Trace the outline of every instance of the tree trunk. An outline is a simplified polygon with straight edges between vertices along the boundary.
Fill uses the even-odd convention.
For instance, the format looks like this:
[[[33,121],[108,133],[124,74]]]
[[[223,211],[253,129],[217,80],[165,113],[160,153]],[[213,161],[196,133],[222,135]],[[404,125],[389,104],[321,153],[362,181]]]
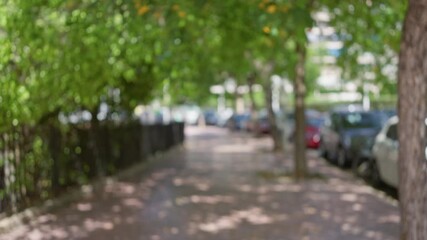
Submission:
[[[401,240],[408,240],[427,239],[427,162],[425,157],[426,135],[425,119],[427,115],[427,43],[427,0],[411,0],[408,9],[404,25],[401,47],[399,66],[399,80],[398,84],[399,100],[398,104],[399,116],[399,124],[398,128],[399,134],[399,176],[400,180],[399,185],[399,191],[401,218]]]
[[[256,125],[257,119],[257,109],[258,111],[257,105],[255,100],[254,91],[253,87],[254,87],[255,82],[256,78],[256,74],[254,72],[247,77],[247,82],[249,90],[250,108],[250,113],[251,115],[250,120],[251,130],[257,131],[257,123]]]
[[[256,77],[254,73],[251,73],[247,78],[247,82],[249,90],[250,107],[251,113],[256,112],[257,110],[257,105],[256,105],[254,93],[253,88],[255,83],[255,79]]]
[[[240,95],[237,90],[237,86],[233,93],[233,106],[235,113],[239,114],[242,112],[239,112],[239,108],[238,103]]]
[[[263,63],[260,61],[254,61],[254,66],[258,71],[261,77],[264,81],[263,85],[265,97],[265,103],[267,108],[268,114],[268,118],[270,126],[270,134],[272,138],[273,142],[273,151],[283,151],[283,142],[282,135],[277,125],[276,119],[276,115],[273,109],[272,100],[273,102],[272,95],[272,89],[271,78],[275,65],[274,60],[267,63]]]
[[[47,123],[46,129],[48,142],[48,147],[50,155],[52,159],[51,172],[51,186],[52,192],[56,195],[60,193],[61,187],[60,179],[62,174],[62,167],[61,169],[62,161],[62,156],[61,152],[63,151],[62,147],[62,135],[60,130],[56,123],[56,119],[51,119]]]
[[[272,85],[270,80],[269,77],[264,86],[265,97],[266,99],[266,103],[268,114],[268,118],[270,126],[270,133],[273,140],[273,151],[283,151],[283,139],[280,130],[277,125],[276,116],[272,104]]]
[[[99,130],[100,126],[99,121],[97,117],[99,110],[99,106],[96,106],[91,112],[92,117],[91,120],[91,126],[90,131],[91,137],[91,146],[93,151],[93,155],[95,159],[96,171],[97,177],[103,177],[105,176],[105,172],[103,162],[100,155],[99,143],[98,138],[99,140]]]
[[[295,98],[295,150],[294,154],[295,168],[295,177],[297,180],[304,179],[307,173],[306,153],[305,130],[305,91],[306,93],[305,84],[305,69],[306,47],[304,43],[299,42],[296,46],[297,62],[295,68],[294,94]]]

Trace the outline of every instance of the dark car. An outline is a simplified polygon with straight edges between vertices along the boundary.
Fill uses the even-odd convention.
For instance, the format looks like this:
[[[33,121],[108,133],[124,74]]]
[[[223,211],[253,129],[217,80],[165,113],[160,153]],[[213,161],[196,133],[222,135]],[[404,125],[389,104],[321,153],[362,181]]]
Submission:
[[[204,117],[206,125],[217,125],[218,121],[218,116],[216,112],[217,111],[212,110],[208,110],[204,112]]]
[[[255,116],[251,116],[249,113],[249,118],[246,125],[247,129],[247,131],[254,133],[256,135],[269,134],[271,129],[270,121],[269,119],[267,110],[263,109],[255,114]]]
[[[364,171],[370,169],[360,169],[367,166],[363,164],[366,162],[370,162],[373,157],[373,148],[375,141],[376,136],[367,136],[361,135],[353,138],[351,149],[351,153],[353,157],[352,166],[354,173],[358,175],[364,175]],[[396,115],[396,110],[384,110],[382,111],[377,111],[378,119],[383,127],[386,122],[392,117]]]
[[[231,130],[246,130],[247,125],[250,120],[250,115],[249,113],[246,113],[242,114],[233,114],[227,121],[226,126]]]
[[[269,122],[268,116],[262,116],[264,117],[260,117],[257,121],[257,125],[256,130],[257,134],[269,134],[271,130],[270,120]]]
[[[347,167],[353,164],[354,159],[358,158],[358,152],[368,144],[372,144],[373,140],[380,130],[387,117],[383,112],[377,111],[346,111],[339,110],[330,113],[329,117],[326,118],[324,126],[321,130],[321,134],[320,153],[327,159],[337,164],[342,167]]]

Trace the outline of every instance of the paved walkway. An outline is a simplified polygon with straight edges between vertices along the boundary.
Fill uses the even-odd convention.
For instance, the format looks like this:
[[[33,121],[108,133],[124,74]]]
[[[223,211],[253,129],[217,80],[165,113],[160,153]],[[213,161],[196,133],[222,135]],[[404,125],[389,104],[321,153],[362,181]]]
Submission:
[[[327,240],[342,239],[398,239],[399,218],[396,201],[390,199],[349,174],[329,165],[311,153],[309,163],[311,171],[320,174],[319,178],[313,179],[303,183],[295,183],[283,173],[291,171],[292,159],[268,152],[269,140],[252,138],[239,134],[229,134],[225,131],[214,128],[187,128],[188,137],[184,148],[173,151],[149,166],[146,171],[119,182],[112,182],[106,186],[104,190],[68,207],[40,217],[29,225],[20,227],[0,237],[0,239],[98,239],[199,240],[207,239],[218,240],[244,240],[257,239],[280,240],[323,239]]]

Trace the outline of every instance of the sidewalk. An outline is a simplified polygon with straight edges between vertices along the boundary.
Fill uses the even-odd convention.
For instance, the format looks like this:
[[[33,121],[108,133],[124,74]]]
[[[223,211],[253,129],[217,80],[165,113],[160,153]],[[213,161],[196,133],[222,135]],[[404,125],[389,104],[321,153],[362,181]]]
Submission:
[[[25,239],[98,239],[197,240],[210,239],[238,240],[261,239],[281,240],[320,239],[330,240],[339,239],[399,239],[399,214],[396,201],[373,189],[351,175],[327,164],[324,160],[316,158],[315,154],[311,153],[309,159],[309,169],[321,177],[297,184],[287,177],[281,177],[276,174],[291,171],[292,161],[290,157],[286,157],[269,152],[269,139],[256,139],[240,134],[229,134],[224,130],[213,128],[191,128],[187,129],[187,141],[184,148],[170,152],[143,172],[122,181],[109,183],[104,190],[54,213],[42,216],[27,226],[23,226],[1,236],[0,240]]]

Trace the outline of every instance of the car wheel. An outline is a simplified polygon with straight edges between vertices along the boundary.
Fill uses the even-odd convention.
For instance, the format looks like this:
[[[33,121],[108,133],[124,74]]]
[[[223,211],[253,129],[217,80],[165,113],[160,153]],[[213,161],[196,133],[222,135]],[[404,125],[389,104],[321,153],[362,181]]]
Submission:
[[[319,149],[319,153],[320,157],[325,158],[327,161],[328,159],[328,153],[324,145],[323,141],[321,141],[320,144]]]
[[[337,157],[337,162],[338,166],[344,168],[348,167],[348,162],[346,157],[346,153],[344,149],[341,146],[338,150]]]
[[[382,184],[382,182],[378,167],[378,166],[375,159],[371,159],[369,162],[369,180],[374,187],[380,187]]]
[[[361,158],[356,158],[352,163],[352,172],[353,172],[355,176],[361,177],[364,179],[368,179],[369,175],[369,159]]]

